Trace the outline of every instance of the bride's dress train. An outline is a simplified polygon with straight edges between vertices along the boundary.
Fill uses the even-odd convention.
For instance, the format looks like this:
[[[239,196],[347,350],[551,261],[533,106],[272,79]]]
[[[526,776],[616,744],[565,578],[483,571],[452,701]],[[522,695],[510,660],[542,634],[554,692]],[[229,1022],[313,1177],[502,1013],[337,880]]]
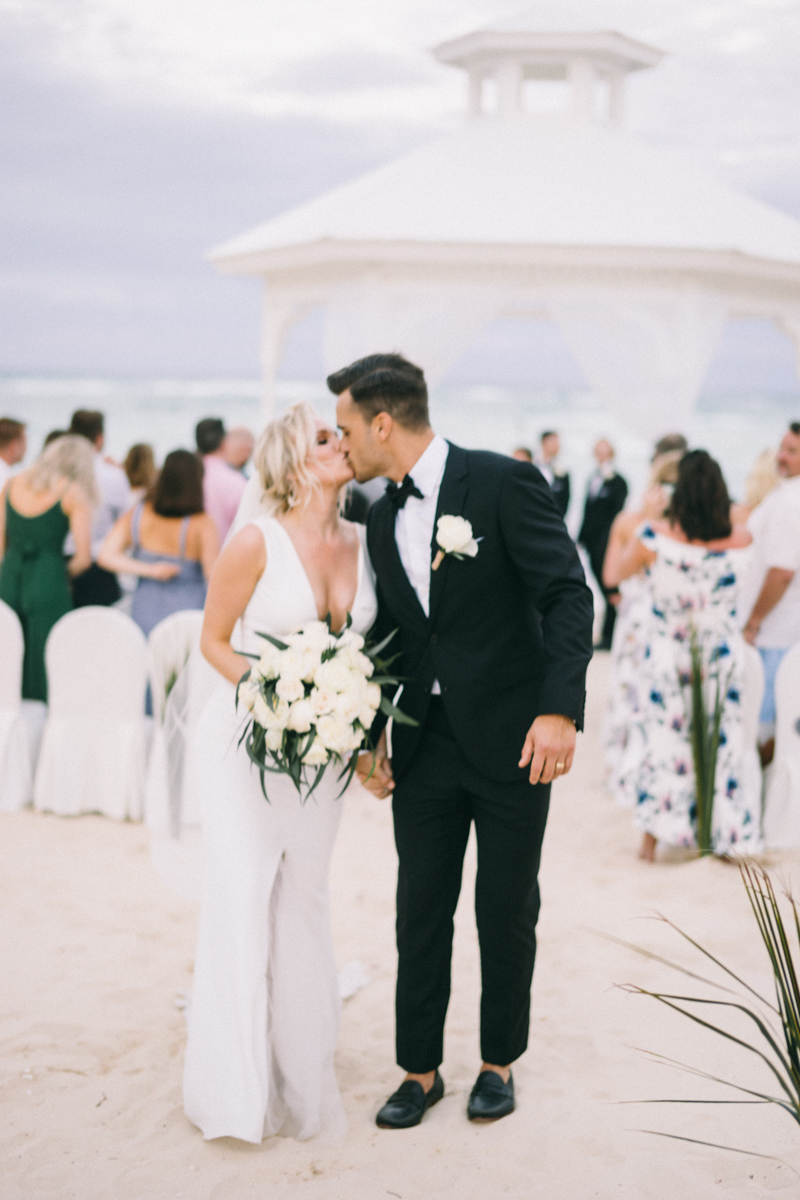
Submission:
[[[256,1143],[272,1133],[336,1143],[342,1140],[347,1127],[333,1065],[340,1010],[339,986],[331,939],[328,888],[329,863],[342,809],[335,764],[328,770],[310,800],[304,804],[287,776],[267,775],[268,802],[263,798],[257,770],[237,744],[242,720],[234,708],[234,687],[221,678],[198,723],[193,750],[202,790],[206,871],[190,1010],[184,1081],[185,1112],[208,1139],[229,1136]],[[265,535],[268,565],[242,618],[241,648],[258,653],[263,645],[256,632],[283,635],[318,617],[309,582],[288,534],[276,520],[266,517],[255,522]],[[354,629],[363,633],[373,624],[376,608],[373,579],[360,530],[359,583],[352,611]]]

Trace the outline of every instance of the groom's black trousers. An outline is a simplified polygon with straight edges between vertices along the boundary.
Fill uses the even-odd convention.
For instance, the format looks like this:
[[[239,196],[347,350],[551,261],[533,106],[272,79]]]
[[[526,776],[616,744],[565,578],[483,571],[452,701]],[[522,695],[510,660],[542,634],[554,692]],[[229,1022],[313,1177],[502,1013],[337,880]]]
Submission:
[[[399,860],[397,907],[398,976],[396,994],[396,1044],[398,1064],[409,1073],[429,1073],[443,1060],[443,1029],[450,995],[453,918],[461,888],[463,861],[472,820],[475,824],[478,850],[475,907],[481,959],[482,990],[480,1020],[482,1061],[504,1066],[516,1060],[527,1047],[531,988],[536,946],[535,930],[540,904],[537,876],[549,803],[550,785],[531,786],[529,782],[497,783],[482,776],[468,763],[455,740],[440,697],[433,698],[413,760],[396,785],[393,797],[394,828]]]

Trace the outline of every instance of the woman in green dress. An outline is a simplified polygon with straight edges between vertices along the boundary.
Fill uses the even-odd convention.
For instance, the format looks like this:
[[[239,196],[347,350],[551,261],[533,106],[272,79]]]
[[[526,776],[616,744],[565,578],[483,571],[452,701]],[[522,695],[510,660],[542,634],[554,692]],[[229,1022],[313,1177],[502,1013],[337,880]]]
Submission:
[[[86,439],[76,436],[63,436],[48,446],[33,466],[12,478],[0,494],[0,598],[16,612],[22,627],[24,642],[22,698],[47,702],[47,681],[44,657],[45,642],[53,625],[73,607],[68,578],[86,570],[91,562],[91,510],[97,499],[92,452]],[[64,555],[64,540],[71,530],[76,551],[67,562]]]

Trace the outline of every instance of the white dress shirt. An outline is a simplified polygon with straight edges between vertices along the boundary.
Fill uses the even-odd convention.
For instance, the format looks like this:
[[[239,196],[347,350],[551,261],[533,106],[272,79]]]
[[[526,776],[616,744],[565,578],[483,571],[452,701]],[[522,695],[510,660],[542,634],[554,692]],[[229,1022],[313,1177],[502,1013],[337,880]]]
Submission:
[[[395,524],[395,537],[402,564],[426,615],[429,615],[429,605],[432,553],[432,541],[439,494],[449,451],[448,442],[437,434],[409,472],[414,484],[422,493],[422,499],[409,495],[403,508],[398,509]],[[440,685],[435,681],[432,690],[433,694],[440,694]]]
[[[101,500],[93,512],[92,529],[92,559],[96,560],[106,536],[118,518],[126,512],[131,505],[130,487],[125,472],[119,467],[106,461],[100,452],[95,452],[94,461],[96,481]]]
[[[740,624],[746,623],[760,593],[769,570],[774,567],[795,573],[781,599],[762,621],[755,643],[759,649],[787,649],[800,640],[800,475],[782,480],[753,511],[748,521],[748,527],[753,536],[752,554],[739,602]]]

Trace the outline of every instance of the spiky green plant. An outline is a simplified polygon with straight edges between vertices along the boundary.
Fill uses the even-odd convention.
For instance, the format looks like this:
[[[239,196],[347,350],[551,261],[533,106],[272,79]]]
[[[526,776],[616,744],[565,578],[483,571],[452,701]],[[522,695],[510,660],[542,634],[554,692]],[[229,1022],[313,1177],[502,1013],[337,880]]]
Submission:
[[[687,1064],[648,1052],[653,1059],[685,1070],[693,1075],[721,1084],[749,1097],[745,1100],[663,1100],[644,1103],[775,1104],[800,1124],[800,985],[797,978],[800,961],[800,916],[797,903],[791,895],[786,895],[793,915],[788,929],[768,873],[761,868],[742,862],[739,869],[772,971],[776,998],[774,1003],[765,997],[685,932],[664,917],[660,918],[739,987],[734,989],[695,973],[630,943],[623,944],[690,977],[731,995],[734,999],[718,999],[653,991],[634,985],[626,985],[624,990],[652,998],[760,1059],[772,1075],[778,1094],[774,1095],[717,1077]],[[687,1005],[726,1010],[743,1015],[752,1024],[755,1036],[749,1041],[690,1009]],[[796,944],[789,939],[792,922]],[[762,1012],[753,1003],[754,999],[762,1008]]]
[[[715,695],[713,707],[709,713],[706,695],[706,681],[707,675],[702,646],[696,630],[692,628],[690,650],[691,661],[689,715],[689,729],[695,775],[696,815],[696,836],[701,857],[713,853],[713,812],[716,771],[721,723],[728,686],[722,687],[719,670],[714,677]]]

